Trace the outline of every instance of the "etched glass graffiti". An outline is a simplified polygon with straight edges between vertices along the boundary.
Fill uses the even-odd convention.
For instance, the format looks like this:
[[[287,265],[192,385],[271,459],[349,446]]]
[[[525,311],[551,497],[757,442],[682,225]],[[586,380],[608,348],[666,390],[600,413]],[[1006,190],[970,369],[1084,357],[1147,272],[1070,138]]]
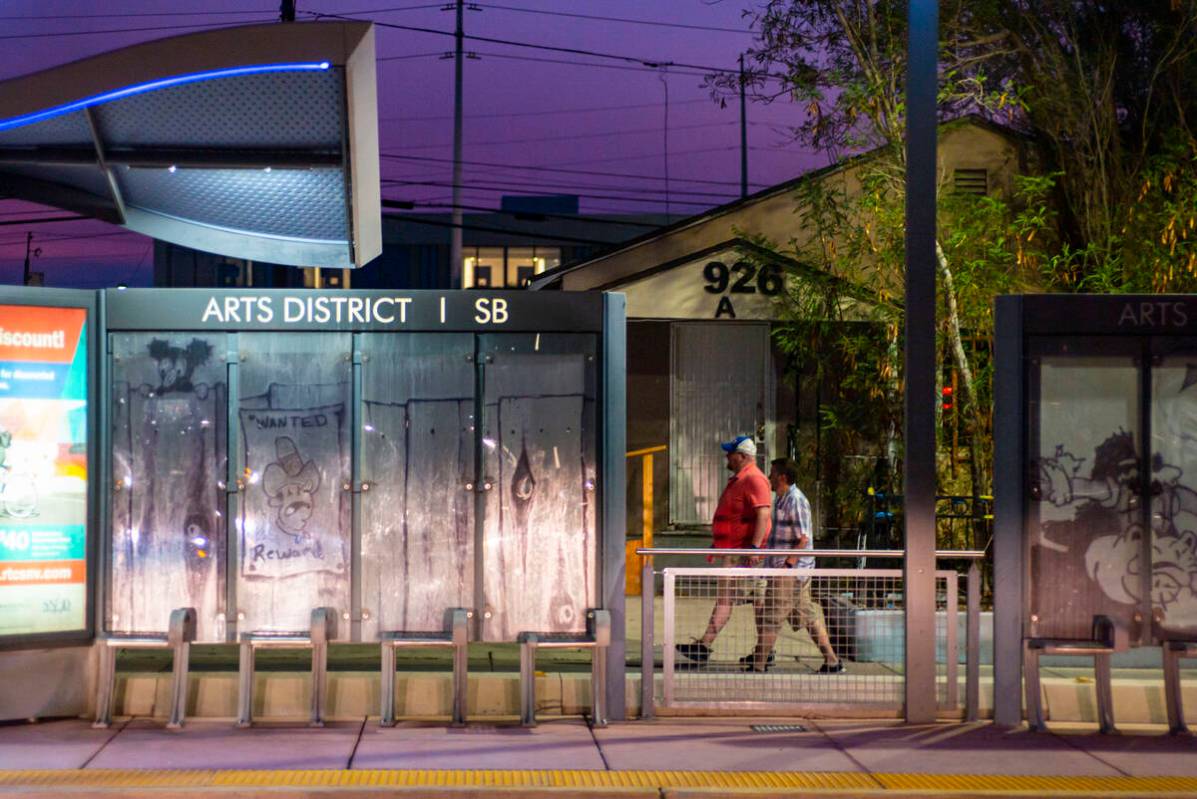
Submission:
[[[597,570],[596,560],[595,403],[596,389],[595,338],[587,335],[502,334],[481,336],[480,350],[484,358],[483,423],[481,445],[485,501],[483,541],[485,606],[482,629],[485,640],[512,640],[520,631],[575,632],[586,629],[585,609],[595,605]]]
[[[1165,631],[1191,634],[1197,630],[1197,355],[1165,357],[1152,371],[1152,460],[1151,464],[1152,574],[1151,594],[1154,617]]]
[[[1164,631],[1191,632],[1197,628],[1197,492],[1192,485],[1197,469],[1197,358],[1167,357],[1151,368],[1151,442],[1145,466],[1141,456],[1140,405],[1140,370],[1135,361],[1128,357],[1043,358],[1040,369],[1039,456],[1035,466],[1033,496],[1038,496],[1039,534],[1031,548],[1032,610],[1039,618],[1037,635],[1087,637],[1094,613],[1104,613],[1134,628],[1134,617],[1149,593],[1154,624]],[[1143,489],[1150,500],[1150,541],[1144,539]]]
[[[380,631],[443,631],[447,608],[474,606],[474,449],[475,445],[473,336],[468,334],[371,334],[362,336],[363,378],[362,480],[369,486],[362,494],[362,636],[371,636]]]
[[[164,333],[112,335],[114,489],[106,629],[118,633],[165,632],[171,610],[188,605],[198,609],[200,641],[226,641],[234,619],[237,633],[287,633],[307,630],[311,609],[326,605],[342,616],[353,610],[353,423],[360,424],[359,546],[362,641],[386,632],[442,631],[447,608],[474,608],[482,641],[512,641],[520,631],[577,632],[586,627],[585,611],[597,603],[598,558],[596,460],[597,337],[587,334],[362,333],[356,339],[360,353],[360,395],[354,394],[353,333],[241,333],[200,335]],[[226,361],[231,344],[237,351],[235,371]],[[342,625],[338,638],[348,638],[354,628]]]
[[[240,556],[237,591],[239,623],[243,631],[302,631],[308,628],[311,609],[327,605],[341,612],[349,610],[350,496],[345,486],[350,480],[348,425],[351,338],[348,334],[246,334],[238,338],[243,357],[240,369],[239,455],[243,469],[238,525]]]
[[[226,467],[226,367],[222,353],[224,336],[157,333],[112,335],[112,394],[113,478],[110,588],[106,612],[107,629],[114,632],[166,632],[172,609],[189,606],[197,609],[198,639],[216,642],[224,639],[225,525],[224,491],[220,479]]]
[[[1031,543],[1031,613],[1038,618],[1035,634],[1042,637],[1089,638],[1095,614],[1105,614],[1130,626],[1135,607],[1133,594],[1142,542],[1141,512],[1134,485],[1138,478],[1139,371],[1131,357],[1042,357],[1039,373],[1038,448],[1035,470],[1039,535]]]

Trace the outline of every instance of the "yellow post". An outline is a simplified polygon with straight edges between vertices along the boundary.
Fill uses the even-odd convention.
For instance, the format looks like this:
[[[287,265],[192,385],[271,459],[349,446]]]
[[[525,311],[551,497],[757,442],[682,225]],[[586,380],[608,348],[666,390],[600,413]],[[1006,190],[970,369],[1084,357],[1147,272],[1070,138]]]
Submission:
[[[654,490],[653,480],[654,458],[653,454],[649,452],[642,457],[642,529],[643,547],[649,547],[653,546]]]
[[[625,453],[628,458],[637,457],[641,459],[642,486],[642,537],[638,539],[629,539],[626,544],[625,561],[625,595],[636,596],[640,595],[640,576],[642,559],[634,553],[638,547],[651,547],[653,543],[654,493],[653,471],[654,467],[654,453],[666,451],[665,444]]]

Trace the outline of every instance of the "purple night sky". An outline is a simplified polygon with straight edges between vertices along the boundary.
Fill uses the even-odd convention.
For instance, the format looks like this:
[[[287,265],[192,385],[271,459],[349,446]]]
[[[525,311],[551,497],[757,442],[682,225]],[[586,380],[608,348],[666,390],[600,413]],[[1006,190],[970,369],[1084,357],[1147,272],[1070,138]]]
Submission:
[[[466,49],[480,56],[465,62],[464,183],[465,205],[496,208],[501,194],[580,194],[583,213],[666,211],[665,152],[666,82],[668,88],[669,212],[689,215],[736,198],[740,192],[738,102],[713,103],[697,70],[674,67],[664,71],[590,56],[466,40]],[[479,0],[465,18],[465,33],[539,45],[626,55],[652,62],[671,62],[734,69],[739,53],[753,44],[741,12],[752,0]],[[0,6],[0,81],[142,41],[213,27],[277,20],[278,4],[202,0],[187,7],[164,0],[110,0],[102,4],[63,0],[10,0]],[[451,190],[453,84],[452,37],[379,27],[377,34],[383,197],[449,205]],[[0,225],[0,283],[20,284],[27,231],[42,252],[33,264],[51,286],[149,285],[152,279],[152,240],[100,222],[79,221],[31,225]],[[802,110],[784,99],[771,105],[749,103],[749,191],[786,181],[820,163],[788,140],[787,127],[800,121]],[[312,20],[312,12],[338,14],[377,22],[453,31],[453,13],[436,2],[298,0],[298,20]],[[0,222],[63,213],[24,202],[0,200]],[[570,171],[520,170],[521,165]]]

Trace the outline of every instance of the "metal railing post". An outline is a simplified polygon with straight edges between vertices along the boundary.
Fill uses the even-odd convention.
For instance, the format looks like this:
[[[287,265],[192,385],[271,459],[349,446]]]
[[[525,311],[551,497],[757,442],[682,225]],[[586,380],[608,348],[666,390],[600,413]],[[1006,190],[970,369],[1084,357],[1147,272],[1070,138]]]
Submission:
[[[655,717],[654,650],[655,577],[653,566],[653,555],[642,555],[643,562],[641,576],[641,656],[642,660],[641,673],[641,696],[640,719],[650,719]]]
[[[977,561],[973,560],[969,564],[966,589],[966,693],[965,704],[967,721],[976,721],[979,717],[980,647],[980,576]]]
[[[959,709],[958,662],[959,655],[958,624],[959,601],[958,592],[959,575],[954,570],[945,574],[945,674],[946,686],[945,703],[947,708],[954,711]]]

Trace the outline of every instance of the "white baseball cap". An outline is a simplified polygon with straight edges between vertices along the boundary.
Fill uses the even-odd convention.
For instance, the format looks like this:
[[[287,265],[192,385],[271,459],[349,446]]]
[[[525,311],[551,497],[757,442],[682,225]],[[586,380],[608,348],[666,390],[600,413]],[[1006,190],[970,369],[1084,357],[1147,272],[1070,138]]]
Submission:
[[[752,458],[756,458],[756,447],[755,442],[752,436],[745,435],[741,435],[728,442],[722,443],[721,446],[725,452],[730,453],[737,452],[745,454]]]

